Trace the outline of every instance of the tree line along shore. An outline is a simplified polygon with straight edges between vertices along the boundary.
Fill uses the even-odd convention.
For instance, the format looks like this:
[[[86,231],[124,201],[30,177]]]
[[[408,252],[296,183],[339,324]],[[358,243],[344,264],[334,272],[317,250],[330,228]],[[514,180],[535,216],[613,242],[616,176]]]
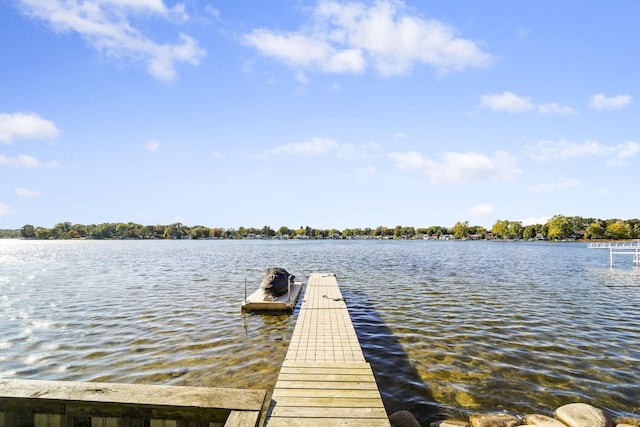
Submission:
[[[293,228],[283,226],[275,230],[268,226],[260,228],[245,227],[233,228],[213,228],[202,226],[187,226],[180,223],[165,225],[143,225],[131,222],[126,223],[76,224],[61,222],[50,228],[26,225],[17,230],[0,230],[0,238],[15,238],[44,240],[57,239],[246,239],[258,238],[267,239],[452,239],[460,240],[473,239],[551,240],[584,240],[601,239],[620,240],[640,238],[640,219],[601,219],[555,215],[544,224],[523,225],[521,221],[497,220],[491,229],[459,221],[453,227],[435,226],[418,228],[405,226],[366,228],[350,228],[342,230],[305,227]]]

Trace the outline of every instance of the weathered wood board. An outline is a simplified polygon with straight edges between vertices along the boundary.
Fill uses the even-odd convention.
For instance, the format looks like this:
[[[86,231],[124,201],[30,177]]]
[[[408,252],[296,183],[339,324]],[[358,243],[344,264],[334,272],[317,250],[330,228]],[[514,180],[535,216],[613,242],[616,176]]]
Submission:
[[[243,424],[255,426],[266,395],[266,390],[248,390],[225,388],[185,387],[113,383],[0,379],[0,414],[4,427],[11,427],[14,423],[12,414],[35,414],[34,420],[40,420],[48,425],[62,425],[65,417],[85,417],[100,419],[143,419],[176,420],[219,423],[225,423],[229,417],[234,425],[236,419],[256,419],[253,423]],[[47,416],[43,418],[41,414],[58,414],[59,422]]]

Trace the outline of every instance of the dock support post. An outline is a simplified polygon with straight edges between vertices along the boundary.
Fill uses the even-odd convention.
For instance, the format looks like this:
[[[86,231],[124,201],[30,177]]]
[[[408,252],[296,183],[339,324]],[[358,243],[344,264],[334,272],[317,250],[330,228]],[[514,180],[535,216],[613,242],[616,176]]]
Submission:
[[[613,268],[614,266],[614,257],[613,246],[611,246],[609,247],[610,251],[610,267]]]

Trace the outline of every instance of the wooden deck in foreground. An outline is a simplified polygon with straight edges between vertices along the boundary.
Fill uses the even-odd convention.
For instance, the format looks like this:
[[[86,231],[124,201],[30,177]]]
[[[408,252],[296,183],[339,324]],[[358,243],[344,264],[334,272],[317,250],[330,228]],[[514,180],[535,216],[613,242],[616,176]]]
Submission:
[[[266,394],[266,390],[250,390],[219,388],[171,386],[86,382],[0,379],[0,427],[146,427],[254,427],[258,424],[260,413]]]
[[[311,274],[309,279],[289,348],[280,372],[272,397],[271,406],[265,422],[268,427],[291,426],[360,426],[373,427],[390,425],[371,367],[365,360],[344,300],[340,291],[334,274]]]

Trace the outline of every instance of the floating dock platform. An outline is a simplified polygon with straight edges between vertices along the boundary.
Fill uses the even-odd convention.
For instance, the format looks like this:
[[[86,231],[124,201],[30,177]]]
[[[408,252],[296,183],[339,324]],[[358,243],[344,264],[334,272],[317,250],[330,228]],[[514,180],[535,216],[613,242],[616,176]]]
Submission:
[[[288,292],[278,297],[274,298],[266,293],[261,289],[259,289],[247,297],[246,284],[245,282],[245,298],[241,307],[243,311],[251,312],[254,311],[293,311],[299,297],[303,284],[300,282],[295,282],[290,285]]]
[[[315,274],[310,275],[290,345],[276,383],[265,425],[269,427],[292,426],[345,426],[390,427],[389,421],[371,367],[365,359],[343,297],[334,274]]]

